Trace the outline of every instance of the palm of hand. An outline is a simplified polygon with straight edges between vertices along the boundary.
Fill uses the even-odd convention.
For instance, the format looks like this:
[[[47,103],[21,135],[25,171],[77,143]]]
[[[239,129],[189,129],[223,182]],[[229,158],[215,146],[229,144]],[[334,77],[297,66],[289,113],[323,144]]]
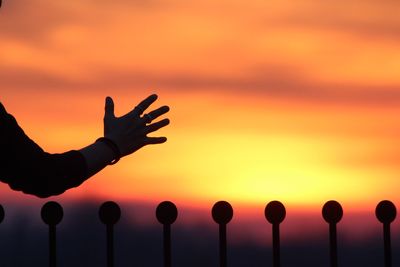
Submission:
[[[157,99],[157,95],[151,95],[140,103],[131,111],[121,117],[116,117],[114,113],[114,104],[112,98],[108,97],[106,98],[104,122],[104,136],[115,142],[119,149],[122,156],[128,155],[149,144],[156,144],[163,143],[167,140],[166,137],[148,137],[147,134],[154,132],[170,123],[168,119],[164,119],[158,122],[151,123],[151,121],[168,112],[170,107],[166,106],[163,106],[142,116],[143,112]]]

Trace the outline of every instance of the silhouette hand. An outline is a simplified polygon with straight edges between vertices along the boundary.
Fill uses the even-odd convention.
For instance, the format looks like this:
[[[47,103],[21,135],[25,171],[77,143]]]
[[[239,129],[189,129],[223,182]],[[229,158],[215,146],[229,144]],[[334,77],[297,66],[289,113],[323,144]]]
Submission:
[[[163,127],[169,124],[169,119],[164,119],[154,123],[150,122],[169,111],[169,106],[163,106],[148,113],[142,116],[141,116],[148,107],[157,100],[157,95],[153,94],[148,97],[141,102],[132,110],[123,116],[121,117],[115,117],[114,110],[114,104],[111,97],[107,97],[105,103],[104,128],[104,136],[112,140],[118,147],[121,153],[121,156],[126,156],[146,145],[153,144],[158,144],[166,142],[167,138],[165,137],[148,137],[147,134],[154,132]]]

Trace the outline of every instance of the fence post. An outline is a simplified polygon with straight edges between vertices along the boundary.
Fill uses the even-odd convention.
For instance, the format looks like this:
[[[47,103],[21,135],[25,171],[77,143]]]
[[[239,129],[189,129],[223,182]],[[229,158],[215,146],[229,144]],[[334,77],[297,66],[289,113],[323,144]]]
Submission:
[[[277,201],[271,201],[266,207],[264,213],[266,218],[268,222],[272,224],[273,244],[273,266],[276,267],[280,267],[281,263],[280,262],[280,234],[279,227],[280,223],[282,223],[286,216],[286,211],[284,206],[281,202]]]
[[[5,213],[4,209],[2,205],[0,205],[0,225],[4,219],[5,215]]]
[[[119,205],[112,201],[107,201],[102,204],[99,209],[99,217],[102,223],[106,225],[107,259],[107,267],[113,267],[114,265],[114,226],[119,220],[121,216],[121,211]]]
[[[3,207],[0,203],[0,225],[3,221],[5,216],[5,212]],[[2,257],[2,255],[0,255],[1,259]],[[0,0],[0,4],[1,4],[1,0]],[[1,260],[0,262],[1,264]]]
[[[218,224],[219,224],[219,243],[220,267],[227,267],[227,233],[226,235],[227,229],[227,225],[231,220],[233,216],[233,211],[232,207],[228,202],[224,201],[220,201],[216,203],[215,203],[212,209],[212,216],[214,221]]]
[[[159,204],[156,210],[156,215],[157,219],[163,226],[163,237],[164,259],[164,267],[172,267],[171,252],[171,226],[176,220],[178,215],[178,211],[174,203],[168,201],[164,201]]]
[[[341,206],[337,201],[332,200],[325,203],[322,210],[322,214],[324,219],[329,225],[330,250],[330,266],[333,267],[337,267],[338,265],[337,239],[337,223],[342,219],[343,215],[343,210]]]
[[[391,243],[390,224],[395,220],[397,211],[395,206],[392,202],[387,200],[382,200],[377,206],[375,212],[377,218],[383,225],[384,250],[384,259],[385,267],[390,267],[392,266]]]
[[[49,266],[52,267],[56,267],[57,263],[57,262],[56,255],[57,257],[56,248],[56,225],[60,223],[63,217],[63,210],[62,206],[58,203],[53,201],[50,201],[43,205],[42,209],[41,210],[41,217],[45,224],[49,225]]]

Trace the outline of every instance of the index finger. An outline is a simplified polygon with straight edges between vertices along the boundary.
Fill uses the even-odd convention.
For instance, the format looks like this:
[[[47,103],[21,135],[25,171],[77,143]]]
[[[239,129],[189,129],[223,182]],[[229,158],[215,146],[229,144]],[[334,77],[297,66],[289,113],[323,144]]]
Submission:
[[[156,94],[152,94],[145,99],[140,102],[134,109],[127,114],[127,115],[132,117],[139,116],[153,103],[157,100],[158,96]]]

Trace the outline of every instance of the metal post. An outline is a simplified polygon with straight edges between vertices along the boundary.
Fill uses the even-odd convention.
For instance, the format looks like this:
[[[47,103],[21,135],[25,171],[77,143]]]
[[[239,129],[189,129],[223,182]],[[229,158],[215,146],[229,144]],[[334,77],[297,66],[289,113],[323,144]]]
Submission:
[[[174,203],[168,201],[164,201],[157,206],[156,213],[156,217],[159,222],[163,225],[163,240],[164,262],[164,267],[172,267],[171,236],[171,226],[176,220],[178,215],[178,211]]]
[[[383,224],[384,246],[384,253],[385,263],[385,267],[391,267],[392,265],[391,240],[390,227],[390,223],[385,223]]]
[[[383,225],[383,229],[384,251],[384,261],[385,267],[391,267],[392,265],[391,239],[390,228],[390,224],[395,220],[397,212],[395,205],[390,201],[386,200],[384,200],[379,203],[376,208],[375,213],[377,218]]]
[[[99,210],[99,217],[102,223],[106,225],[106,233],[107,263],[107,267],[114,267],[114,226],[119,220],[121,216],[121,212],[120,207],[116,203],[111,201],[107,201],[102,204]]]
[[[337,236],[337,223],[342,219],[343,215],[343,210],[341,206],[337,201],[332,200],[325,203],[322,210],[322,214],[324,219],[329,225],[329,239],[330,261],[330,267],[338,267],[338,259]]]
[[[273,266],[276,267],[280,267],[281,263],[280,262],[280,234],[279,225],[278,223],[274,223],[272,226],[273,242]]]
[[[233,216],[233,208],[228,202],[224,201],[220,201],[215,203],[212,209],[212,215],[213,219],[219,226],[219,255],[220,267],[227,267],[227,224],[232,220]]]
[[[109,267],[113,267],[114,265],[114,236],[113,225],[109,224],[106,225],[107,244],[107,266]]]
[[[219,241],[220,257],[220,266],[223,267],[227,267],[227,239],[226,228],[226,224],[220,224],[219,227],[219,237],[220,243]]]
[[[271,201],[266,207],[264,212],[265,214],[265,218],[266,218],[268,222],[272,224],[273,258],[273,266],[276,267],[280,267],[281,262],[280,259],[280,224],[282,223],[286,216],[286,211],[284,206],[281,202],[277,201]]]
[[[43,206],[41,210],[41,216],[43,221],[48,225],[49,229],[49,266],[51,267],[55,267],[57,266],[56,235],[56,225],[60,223],[63,217],[63,210],[61,206],[61,205],[56,202],[52,201],[48,202],[44,205]]]
[[[172,263],[171,248],[171,225],[169,224],[164,224],[163,227],[163,236],[164,260],[164,266],[167,267],[171,267]]]
[[[52,267],[56,267],[56,254],[57,256],[56,249],[56,226],[54,225],[49,225],[49,266]]]
[[[331,267],[336,267],[338,266],[338,262],[337,260],[338,256],[337,249],[337,243],[336,224],[334,223],[330,223],[329,226],[330,244],[330,261]]]

